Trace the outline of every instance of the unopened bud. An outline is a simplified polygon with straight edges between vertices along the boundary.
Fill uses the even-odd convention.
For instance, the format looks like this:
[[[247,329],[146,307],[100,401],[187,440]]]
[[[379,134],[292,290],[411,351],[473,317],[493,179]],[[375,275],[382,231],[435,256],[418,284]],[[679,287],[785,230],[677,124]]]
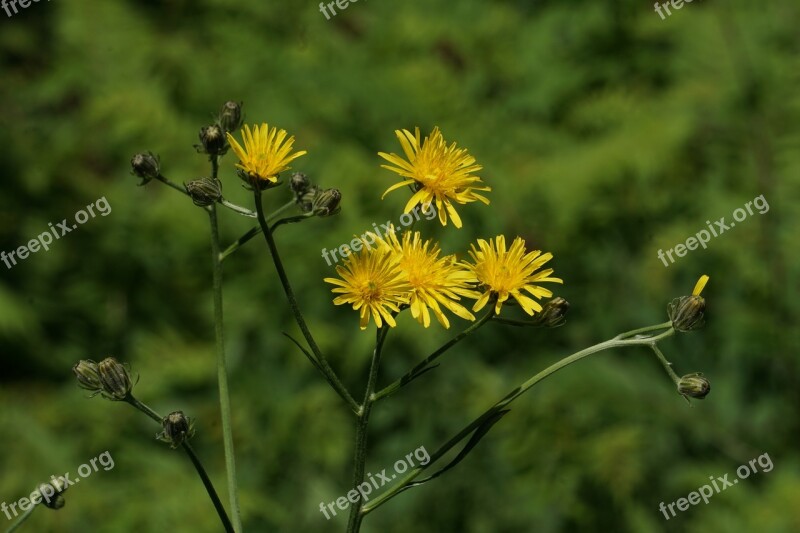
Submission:
[[[680,394],[697,399],[702,399],[706,397],[711,390],[710,383],[703,375],[702,373],[694,373],[683,376],[680,380],[678,386],[678,390]]]
[[[139,153],[134,155],[131,160],[132,173],[143,180],[138,184],[141,186],[147,184],[150,180],[155,179],[160,175],[160,165],[158,157],[149,152],[145,153]]]
[[[95,394],[102,392],[103,388],[103,384],[100,377],[98,366],[94,361],[88,360],[81,360],[73,366],[73,371],[78,381],[80,387],[93,392]]]
[[[545,303],[542,310],[535,317],[541,326],[552,328],[558,327],[562,325],[566,322],[566,315],[570,307],[568,301],[561,297],[555,297]]]
[[[226,132],[234,132],[241,127],[243,119],[241,107],[243,103],[239,103],[232,101],[228,101],[223,105],[219,115],[218,122],[222,129]]]
[[[294,194],[297,199],[301,198],[308,190],[311,185],[310,179],[304,173],[296,172],[292,174],[290,182],[290,187]]]
[[[215,124],[201,128],[199,135],[202,146],[204,152],[210,155],[221,155],[225,153],[227,149],[227,143],[225,133],[221,127]]]
[[[50,509],[57,510],[62,508],[65,504],[65,500],[62,495],[67,489],[67,484],[63,479],[57,478],[52,478],[53,482],[42,483],[37,488],[37,492],[41,495],[43,504]]]
[[[118,401],[124,400],[129,396],[132,386],[129,371],[113,357],[109,357],[100,362],[98,365],[99,374],[103,389],[103,396],[109,399]]]
[[[322,217],[332,216],[339,213],[340,209],[339,205],[341,201],[341,192],[335,188],[331,188],[323,191],[317,195],[314,199],[312,208],[315,215]]]
[[[198,206],[203,207],[214,204],[222,198],[221,183],[219,179],[205,178],[196,179],[184,184],[187,191],[194,204]]]
[[[163,418],[162,423],[163,431],[156,437],[165,442],[169,443],[172,448],[176,448],[182,444],[192,436],[194,432],[192,420],[184,415],[183,411],[176,411]]]
[[[705,300],[702,296],[696,295],[691,295],[674,299],[668,306],[668,315],[676,331],[686,332],[701,327],[704,323]]]

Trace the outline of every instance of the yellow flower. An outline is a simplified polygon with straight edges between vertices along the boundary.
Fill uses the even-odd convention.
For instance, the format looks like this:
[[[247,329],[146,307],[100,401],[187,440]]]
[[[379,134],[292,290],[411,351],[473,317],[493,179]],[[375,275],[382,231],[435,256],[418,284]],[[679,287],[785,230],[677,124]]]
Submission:
[[[564,283],[560,278],[550,277],[553,269],[538,270],[553,257],[551,253],[543,254],[538,250],[526,253],[524,242],[520,237],[515,238],[509,250],[507,250],[504,236],[500,235],[488,242],[482,239],[478,240],[478,250],[473,243],[470,253],[473,263],[464,263],[474,276],[473,281],[477,282],[483,290],[483,294],[476,292],[471,296],[477,299],[472,311],[478,311],[483,308],[492,296],[497,298],[494,311],[498,315],[503,303],[512,295],[527,314],[531,315],[542,310],[540,304],[523,293],[523,291],[539,299],[552,296],[552,292],[533,283],[549,282]]]
[[[469,154],[466,149],[456,147],[455,142],[448,147],[437,126],[421,143],[419,127],[415,129],[415,136],[409,130],[395,131],[406,156],[407,160],[393,153],[389,154],[380,151],[378,155],[393,165],[380,165],[407,179],[393,185],[384,192],[383,197],[390,192],[407,185],[414,185],[415,192],[407,203],[404,212],[409,213],[418,204],[435,203],[441,224],[446,226],[448,214],[457,228],[462,228],[462,222],[452,203],[464,204],[479,200],[488,206],[489,200],[474,191],[490,191],[491,187],[483,186],[480,178],[471,174],[482,169]]]
[[[473,276],[456,262],[453,255],[441,257],[439,245],[431,240],[423,242],[419,232],[405,232],[400,243],[391,227],[385,244],[398,256],[400,269],[407,275],[411,288],[409,303],[412,315],[422,325],[427,328],[431,324],[429,308],[443,327],[449,328],[450,324],[439,304],[465,320],[475,320],[474,316],[456,301],[460,296],[468,296],[472,295],[470,280]]]
[[[400,269],[397,256],[387,247],[371,245],[362,240],[364,246],[358,254],[351,253],[342,264],[335,268],[341,279],[325,277],[324,281],[337,286],[331,292],[341,294],[334,299],[334,305],[352,304],[353,309],[360,311],[360,329],[365,330],[372,315],[377,326],[382,327],[384,322],[395,328],[396,323],[390,311],[399,312],[399,305],[408,303],[408,295],[410,288],[406,274]],[[374,244],[376,238],[371,234],[367,234]]]
[[[244,149],[230,133],[226,133],[228,141],[240,162],[236,166],[243,171],[251,178],[268,181],[272,183],[277,182],[277,175],[281,172],[290,168],[287,164],[308,152],[300,151],[290,154],[294,141],[294,136],[287,137],[286,130],[275,128],[270,128],[267,123],[263,123],[259,126],[254,124],[252,132],[249,126],[244,126],[242,136],[244,144]]]
[[[701,294],[709,279],[709,275],[702,275],[697,282],[694,289],[692,293],[693,296],[698,296]]]

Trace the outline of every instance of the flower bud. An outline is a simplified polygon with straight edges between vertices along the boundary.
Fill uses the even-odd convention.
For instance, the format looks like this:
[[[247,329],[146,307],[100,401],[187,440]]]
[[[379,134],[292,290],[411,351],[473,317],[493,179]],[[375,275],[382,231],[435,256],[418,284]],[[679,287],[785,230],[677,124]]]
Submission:
[[[198,206],[203,207],[214,204],[222,198],[221,185],[220,180],[205,177],[197,179],[184,184],[187,191],[194,204]]]
[[[703,375],[702,373],[694,373],[683,376],[680,380],[678,386],[679,393],[683,395],[698,399],[702,399],[706,397],[711,390],[710,383]]]
[[[290,182],[290,187],[294,194],[297,199],[301,198],[308,190],[311,186],[311,182],[309,178],[304,173],[296,172],[292,174]]]
[[[182,411],[176,411],[163,418],[162,423],[163,431],[157,435],[158,439],[170,444],[173,449],[178,447],[191,437],[194,433],[193,422],[189,417],[186,417]]]
[[[241,127],[243,119],[241,108],[242,102],[238,103],[233,101],[228,101],[223,105],[219,115],[218,122],[222,129],[226,132],[234,132]]]
[[[132,384],[128,370],[113,357],[109,357],[100,362],[98,365],[99,374],[103,389],[103,396],[112,400],[125,400],[129,395],[132,388]]]
[[[50,509],[57,510],[61,508],[65,505],[65,500],[62,495],[67,489],[67,483],[61,479],[53,478],[52,482],[41,483],[37,488],[37,492],[41,495],[43,504]]]
[[[132,173],[143,180],[139,183],[139,187],[146,184],[152,179],[157,178],[160,174],[160,165],[158,157],[153,155],[150,151],[146,153],[139,153],[133,156],[131,160]]]
[[[566,315],[570,307],[568,301],[560,297],[555,297],[545,303],[541,312],[536,315],[536,318],[541,326],[552,328],[558,327],[562,325],[566,322]]]
[[[332,216],[339,213],[340,209],[339,205],[341,200],[341,192],[335,188],[329,188],[316,195],[313,201],[312,208],[315,215],[322,217]]]
[[[204,152],[210,155],[223,155],[227,150],[227,142],[223,128],[215,124],[201,128],[199,136],[202,146]]]
[[[88,360],[81,360],[73,366],[73,371],[79,383],[80,387],[93,392],[95,394],[102,392],[103,388],[103,384],[100,377],[98,366],[94,361]]]
[[[704,323],[705,299],[700,295],[710,277],[703,275],[698,281],[693,291],[692,295],[673,299],[668,306],[668,315],[676,331],[686,332],[701,327]]]

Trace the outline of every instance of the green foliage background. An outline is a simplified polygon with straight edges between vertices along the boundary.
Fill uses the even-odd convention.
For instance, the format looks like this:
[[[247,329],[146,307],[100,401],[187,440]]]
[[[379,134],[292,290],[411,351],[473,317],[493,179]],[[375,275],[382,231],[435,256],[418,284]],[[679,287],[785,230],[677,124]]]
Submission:
[[[37,510],[25,531],[219,531],[216,515],[186,458],[152,439],[158,427],[127,406],[87,399],[70,374],[75,360],[116,355],[141,376],[136,395],[162,413],[181,408],[198,420],[195,445],[227,503],[214,365],[207,216],[183,197],[155,182],[139,189],[127,166],[133,152],[157,151],[167,176],[178,182],[209,174],[207,160],[193,151],[197,131],[226,99],[244,100],[248,123],[266,121],[289,130],[308,153],[293,167],[344,193],[342,214],[280,229],[278,241],[311,327],[352,391],[363,390],[372,335],[358,331],[356,313],[332,305],[321,253],[386,220],[397,220],[406,198],[401,191],[378,199],[395,177],[379,167],[378,151],[399,151],[393,129],[438,126],[482,163],[492,203],[461,208],[465,228],[420,225],[449,252],[462,251],[477,237],[522,235],[530,247],[548,250],[572,307],[566,327],[531,331],[491,325],[446,355],[441,366],[374,411],[368,469],[378,472],[420,445],[430,452],[508,391],[558,358],[623,331],[665,320],[666,302],[690,291],[699,274],[708,273],[706,329],[671,338],[664,347],[679,374],[703,371],[713,383],[710,396],[688,408],[651,354],[643,350],[607,352],[571,367],[525,395],[465,461],[437,481],[405,493],[367,518],[364,532],[800,531],[798,303],[798,173],[800,169],[800,46],[797,2],[693,2],[662,21],[648,3],[630,1],[435,0],[408,2],[359,1],[328,22],[314,3],[205,0],[70,2],[38,2],[10,19],[0,12],[0,189],[0,249],[10,251],[102,196],[113,208],[12,269],[0,268],[0,501],[14,502],[51,475],[69,471],[108,449],[117,463],[68,491],[62,511]],[[255,240],[225,263],[225,305],[242,507],[247,531],[343,532],[346,518],[326,521],[317,508],[350,490],[353,423],[346,409],[281,332],[296,332],[263,240]],[[453,334],[435,325],[424,331],[404,316],[387,343],[380,383],[388,384]],[[765,452],[775,469],[755,476],[666,522],[658,509]],[[656,256],[762,193],[771,207],[666,268]],[[227,155],[221,162],[225,193],[234,202],[251,205]],[[223,239],[231,242],[250,227],[251,220],[222,213]],[[285,188],[266,197],[273,208],[289,199]]]

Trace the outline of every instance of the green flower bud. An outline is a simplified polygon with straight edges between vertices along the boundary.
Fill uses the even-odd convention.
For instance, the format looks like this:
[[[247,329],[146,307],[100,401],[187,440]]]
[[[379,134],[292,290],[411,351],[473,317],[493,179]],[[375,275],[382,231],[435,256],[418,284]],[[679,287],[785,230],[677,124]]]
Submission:
[[[706,397],[711,390],[710,383],[703,375],[702,373],[694,373],[683,376],[680,380],[678,386],[679,393],[683,395],[698,399],[702,399]]]
[[[340,212],[341,192],[335,188],[329,188],[318,194],[313,200],[312,209],[315,215],[322,217],[332,216]]]
[[[158,157],[149,152],[135,154],[131,160],[132,173],[143,180],[137,185],[141,186],[147,184],[150,180],[155,179],[160,175],[160,163]]]
[[[202,151],[210,155],[223,155],[227,150],[227,142],[225,133],[221,127],[215,124],[201,128],[199,136],[202,146]]]
[[[552,328],[558,327],[562,325],[566,322],[566,318],[565,318],[570,306],[566,299],[559,297],[555,297],[545,303],[541,312],[538,313],[535,318],[542,326]]]
[[[124,400],[129,396],[132,388],[132,384],[128,370],[113,357],[110,357],[105,359],[98,364],[98,369],[103,389],[103,396],[111,400],[119,401]]]
[[[37,487],[37,491],[42,497],[42,503],[47,507],[54,510],[61,509],[65,504],[65,500],[62,495],[67,489],[66,482],[61,479],[53,478],[53,482],[42,483]]]
[[[222,129],[226,132],[234,132],[241,127],[243,119],[241,107],[243,103],[239,103],[232,101],[228,101],[223,105],[219,115],[218,122]]]
[[[685,332],[702,327],[704,323],[705,300],[702,296],[696,295],[691,295],[674,299],[668,306],[668,315],[676,331]]]
[[[176,448],[193,436],[194,432],[193,421],[188,417],[186,417],[182,411],[176,411],[163,418],[162,423],[163,431],[157,435],[158,439],[170,444],[172,449]]]
[[[296,172],[292,174],[290,182],[290,187],[294,194],[297,199],[301,198],[308,190],[312,186],[310,179],[304,173]]]
[[[214,204],[222,198],[221,183],[219,179],[205,178],[196,179],[184,184],[187,191],[194,204],[198,206],[203,207]]]
[[[81,360],[73,366],[73,371],[79,383],[80,387],[93,392],[95,394],[102,392],[103,388],[103,384],[100,377],[98,366],[94,361],[88,360]]]

